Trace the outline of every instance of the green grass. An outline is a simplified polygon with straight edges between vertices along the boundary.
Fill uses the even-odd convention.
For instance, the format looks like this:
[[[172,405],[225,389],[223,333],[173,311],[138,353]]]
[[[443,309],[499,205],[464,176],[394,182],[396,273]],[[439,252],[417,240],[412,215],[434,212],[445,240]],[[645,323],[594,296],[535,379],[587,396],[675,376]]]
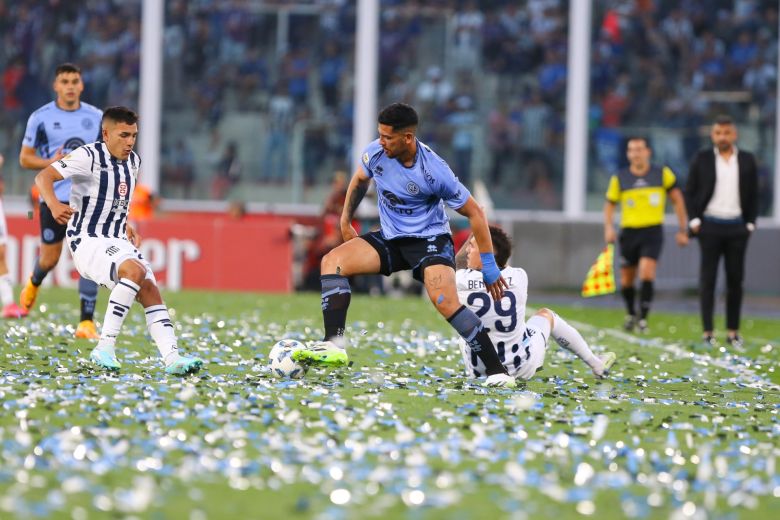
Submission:
[[[352,367],[339,370],[312,369],[303,381],[273,379],[265,370],[269,347],[279,338],[318,339],[321,334],[320,301],[316,294],[286,296],[193,292],[166,295],[184,350],[208,361],[202,374],[185,379],[167,376],[146,333],[141,309],[133,309],[116,349],[124,367],[117,376],[95,371],[85,360],[93,343],[71,338],[78,315],[75,291],[47,289],[40,296],[45,309],[20,322],[2,322],[5,341],[0,352],[0,517],[111,518],[130,516],[158,518],[405,518],[574,517],[581,513],[606,518],[727,517],[780,518],[780,480],[775,469],[780,434],[777,360],[780,332],[776,322],[748,317],[744,320],[745,352],[731,353],[700,349],[697,316],[653,312],[650,335],[639,337],[621,333],[622,314],[616,310],[553,307],[580,330],[596,351],[613,350],[620,356],[609,380],[596,382],[585,365],[551,343],[543,370],[521,390],[487,390],[464,378],[454,334],[426,301],[418,298],[391,299],[354,296],[348,321]],[[105,306],[105,293],[100,292],[99,317]]]

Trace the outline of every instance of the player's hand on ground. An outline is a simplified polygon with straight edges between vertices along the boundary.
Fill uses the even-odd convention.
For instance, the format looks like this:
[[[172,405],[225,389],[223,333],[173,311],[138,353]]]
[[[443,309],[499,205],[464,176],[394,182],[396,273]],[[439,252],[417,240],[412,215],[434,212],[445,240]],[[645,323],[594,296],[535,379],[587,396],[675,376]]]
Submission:
[[[504,294],[504,289],[508,288],[508,284],[503,277],[504,276],[499,275],[499,277],[494,283],[490,284],[486,283],[486,288],[489,293],[494,301],[500,300]]]
[[[126,228],[127,238],[135,247],[139,247],[141,242],[141,236],[133,226],[129,222]]]
[[[58,202],[53,206],[49,206],[53,217],[54,217],[56,222],[62,225],[67,224],[71,217],[74,211],[69,205]]]
[[[357,232],[350,222],[346,224],[342,223],[341,228],[342,236],[345,243],[359,236]]]
[[[678,231],[675,236],[675,238],[677,245],[682,247],[687,246],[689,242],[689,238],[687,232],[685,231]]]

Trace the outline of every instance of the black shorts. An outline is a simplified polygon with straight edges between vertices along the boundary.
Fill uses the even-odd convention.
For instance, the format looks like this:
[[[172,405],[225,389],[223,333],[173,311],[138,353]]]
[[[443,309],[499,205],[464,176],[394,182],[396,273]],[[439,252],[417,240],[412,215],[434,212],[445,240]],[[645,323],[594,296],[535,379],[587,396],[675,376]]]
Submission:
[[[446,265],[455,268],[454,255],[454,246],[451,235],[445,234],[427,238],[404,237],[388,240],[384,239],[379,231],[375,231],[360,236],[365,240],[376,250],[379,255],[381,263],[380,273],[387,276],[395,272],[411,269],[414,278],[423,283],[423,270],[429,265]]]
[[[627,267],[636,266],[639,262],[639,258],[646,257],[656,260],[660,257],[663,244],[663,230],[661,225],[641,228],[626,228],[622,229],[619,240],[620,250],[620,263],[621,267]]]
[[[56,244],[61,242],[64,240],[67,228],[67,224],[63,225],[57,223],[48,207],[45,203],[41,202],[39,206],[39,211],[41,234],[41,239],[44,244]]]

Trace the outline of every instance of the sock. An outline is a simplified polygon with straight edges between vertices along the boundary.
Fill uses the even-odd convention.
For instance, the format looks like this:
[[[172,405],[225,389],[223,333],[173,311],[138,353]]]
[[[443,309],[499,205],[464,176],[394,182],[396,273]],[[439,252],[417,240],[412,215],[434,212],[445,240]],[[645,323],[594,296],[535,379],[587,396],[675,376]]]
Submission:
[[[640,319],[646,319],[650,309],[654,294],[654,281],[642,281],[640,288]]]
[[[351,291],[348,279],[340,275],[323,275],[320,277],[322,288],[322,308],[325,333],[325,342],[344,335],[346,318],[351,299]]]
[[[43,270],[40,266],[38,257],[36,259],[33,272],[31,276],[31,283],[36,286],[40,286],[43,281],[47,275],[48,271]]]
[[[98,287],[95,282],[82,277],[79,280],[79,292],[81,303],[81,316],[80,321],[88,320],[92,321],[94,317],[94,312],[98,291]]]
[[[478,317],[470,310],[466,306],[462,306],[447,320],[458,333],[463,337],[470,348],[483,361],[488,376],[499,373],[507,373],[489,336]]]
[[[592,368],[598,368],[603,362],[592,352],[587,343],[579,332],[558,315],[554,313],[554,324],[552,328],[551,335],[561,347],[566,349],[573,353],[581,359]]]
[[[4,306],[14,303],[13,291],[11,279],[10,274],[6,273],[0,277],[0,300]]]
[[[630,316],[635,316],[635,289],[632,285],[628,287],[623,287],[621,292],[625,302],[627,311]]]
[[[117,336],[132,304],[140,288],[139,286],[129,279],[121,278],[110,294],[108,305],[103,321],[100,339],[96,348],[113,352]]]
[[[145,308],[145,312],[148,330],[160,353],[166,366],[170,365],[179,356],[175,331],[171,321],[167,307],[163,304],[149,306]]]

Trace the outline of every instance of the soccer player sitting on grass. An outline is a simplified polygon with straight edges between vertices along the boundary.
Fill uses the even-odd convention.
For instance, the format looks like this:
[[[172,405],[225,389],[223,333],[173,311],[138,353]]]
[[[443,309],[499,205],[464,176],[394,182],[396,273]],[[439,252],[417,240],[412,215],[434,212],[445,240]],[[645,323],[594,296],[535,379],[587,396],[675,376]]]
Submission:
[[[123,323],[135,299],[143,305],[149,333],[160,351],[168,374],[183,375],[198,372],[203,360],[178,353],[176,336],[167,308],[163,302],[150,266],[137,249],[140,239],[132,226],[127,224],[128,207],[137,181],[141,160],[133,150],[137,135],[137,115],[126,107],[111,107],[104,111],[101,124],[103,141],[84,145],[42,170],[36,177],[36,183],[56,222],[67,225],[67,240],[77,269],[82,276],[110,289],[109,301],[99,341],[89,357],[95,364],[109,370],[119,370],[121,366],[115,355],[115,341]],[[70,205],[59,202],[54,190],[54,183],[63,179],[72,179]]]
[[[523,269],[506,265],[512,249],[511,240],[502,229],[492,225],[489,228],[496,261],[508,286],[501,299],[496,300],[484,288],[481,259],[473,237],[466,242],[456,256],[456,282],[460,302],[475,313],[480,318],[498,353],[500,359],[510,375],[522,380],[529,380],[543,365],[548,338],[552,335],[559,345],[575,354],[589,366],[596,377],[603,378],[616,359],[614,352],[607,352],[599,357],[594,354],[580,333],[552,310],[545,308],[540,309],[526,323],[525,314],[527,297],[528,277]],[[461,348],[467,372],[470,377],[485,377],[485,369],[479,357],[465,342],[461,341]]]

